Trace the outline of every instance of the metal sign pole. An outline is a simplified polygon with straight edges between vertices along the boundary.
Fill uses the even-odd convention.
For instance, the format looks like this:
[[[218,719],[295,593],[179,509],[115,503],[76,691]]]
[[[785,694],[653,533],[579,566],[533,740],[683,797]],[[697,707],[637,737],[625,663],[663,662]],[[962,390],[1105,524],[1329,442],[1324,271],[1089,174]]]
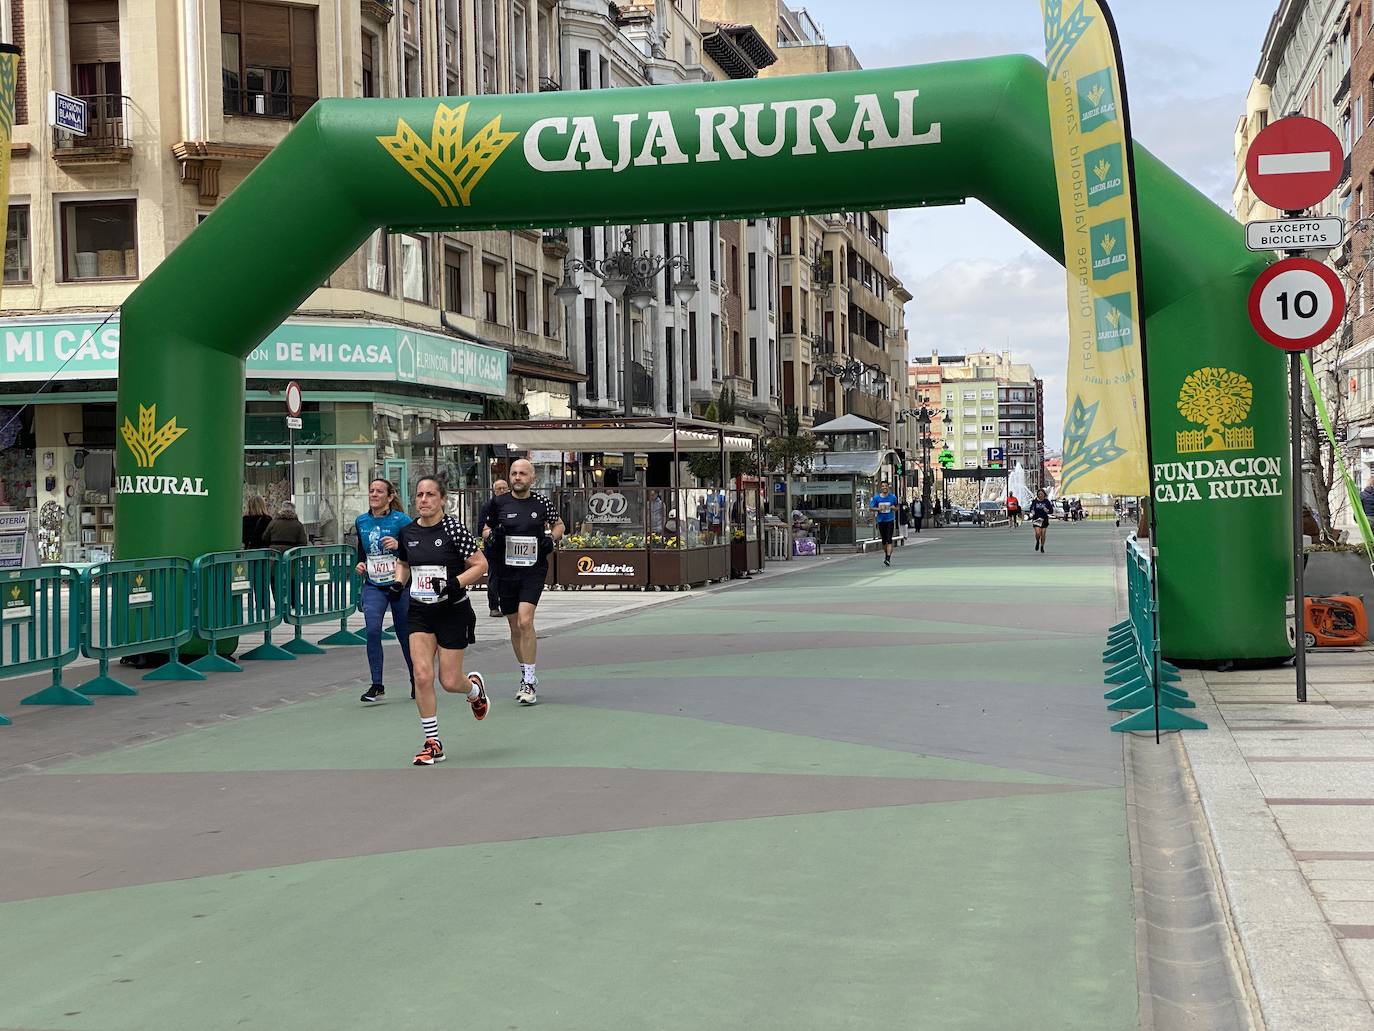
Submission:
[[[1307,702],[1305,623],[1303,508],[1301,426],[1302,396],[1301,360],[1300,351],[1290,354],[1290,405],[1293,518],[1293,569],[1296,696],[1298,703]]]

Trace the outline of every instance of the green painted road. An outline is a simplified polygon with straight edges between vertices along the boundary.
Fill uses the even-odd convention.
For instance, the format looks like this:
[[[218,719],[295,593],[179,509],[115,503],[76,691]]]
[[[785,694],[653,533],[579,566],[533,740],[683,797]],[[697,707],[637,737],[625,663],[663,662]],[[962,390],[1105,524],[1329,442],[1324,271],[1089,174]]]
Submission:
[[[1119,535],[1108,526],[1055,526],[1049,555],[1032,553],[1029,531],[926,531],[885,570],[878,555],[859,556],[701,594],[541,640],[541,706],[517,708],[509,653],[484,654],[493,711],[480,725],[451,697],[439,709],[449,761],[428,770],[409,766],[420,732],[410,703],[357,704],[356,655],[315,660],[340,663],[337,692],[198,728],[149,726],[159,739],[0,780],[0,1027],[35,1029],[399,1028],[419,1025],[513,1031],[901,1028],[1125,1031],[1137,1026],[1135,946],[1119,740],[1108,732],[1098,662],[1104,629],[1115,620]],[[233,691],[236,679],[220,677],[207,690]]]

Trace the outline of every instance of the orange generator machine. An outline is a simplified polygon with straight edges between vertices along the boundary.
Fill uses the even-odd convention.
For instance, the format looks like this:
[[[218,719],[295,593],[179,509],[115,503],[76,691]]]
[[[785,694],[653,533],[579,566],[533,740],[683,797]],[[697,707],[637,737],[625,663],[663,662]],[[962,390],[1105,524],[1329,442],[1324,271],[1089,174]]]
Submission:
[[[1307,647],[1360,646],[1366,642],[1368,635],[1367,618],[1362,598],[1354,596],[1307,596],[1305,600],[1305,643]]]

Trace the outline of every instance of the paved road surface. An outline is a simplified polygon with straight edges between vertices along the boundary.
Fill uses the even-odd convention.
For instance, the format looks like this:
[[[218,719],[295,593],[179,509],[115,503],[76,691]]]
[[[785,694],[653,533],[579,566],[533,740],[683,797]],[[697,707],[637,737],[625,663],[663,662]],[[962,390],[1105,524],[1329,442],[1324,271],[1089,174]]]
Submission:
[[[1120,742],[1108,732],[1099,679],[1102,632],[1116,617],[1117,536],[1108,527],[1055,527],[1047,556],[1032,553],[1030,531],[929,531],[885,570],[878,555],[855,556],[567,630],[541,642],[541,707],[515,706],[513,660],[495,644],[474,650],[495,696],[491,717],[478,725],[457,699],[440,701],[448,763],[427,770],[410,767],[420,728],[408,702],[358,706],[361,649],[194,686],[162,685],[87,709],[46,712],[0,731],[0,770],[8,733],[67,735],[125,709],[151,743],[103,750],[64,743],[51,752],[86,756],[0,779],[0,1027],[92,1029],[461,1027],[499,1031],[900,1028],[1124,1031],[1137,1026],[1136,975]],[[292,702],[256,711],[247,701],[266,692]]]

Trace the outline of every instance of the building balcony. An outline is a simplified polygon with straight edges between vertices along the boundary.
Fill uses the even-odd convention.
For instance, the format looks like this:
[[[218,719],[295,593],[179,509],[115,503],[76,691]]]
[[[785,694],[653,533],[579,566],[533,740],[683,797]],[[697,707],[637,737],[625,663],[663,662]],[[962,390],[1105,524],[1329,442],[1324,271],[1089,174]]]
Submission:
[[[318,101],[317,97],[268,91],[224,88],[223,93],[224,112],[226,116],[242,116],[297,121]]]
[[[392,0],[361,0],[361,11],[363,15],[368,16],[382,24],[388,23],[394,15]]]
[[[1347,69],[1344,74],[1333,95],[1332,100],[1333,106],[1339,106],[1349,93],[1351,84],[1351,74],[1350,69]]]
[[[540,76],[538,84],[538,89],[540,93],[561,91],[561,84],[555,79],[545,76]]]
[[[79,136],[62,129],[53,129],[53,159],[59,166],[120,164],[130,162],[133,154],[131,129],[131,104],[128,96],[107,94],[81,97],[87,104],[88,122],[86,136]]]
[[[543,252],[546,256],[561,259],[566,257],[569,252],[569,247],[567,233],[563,230],[546,230],[542,232],[541,244]]]

